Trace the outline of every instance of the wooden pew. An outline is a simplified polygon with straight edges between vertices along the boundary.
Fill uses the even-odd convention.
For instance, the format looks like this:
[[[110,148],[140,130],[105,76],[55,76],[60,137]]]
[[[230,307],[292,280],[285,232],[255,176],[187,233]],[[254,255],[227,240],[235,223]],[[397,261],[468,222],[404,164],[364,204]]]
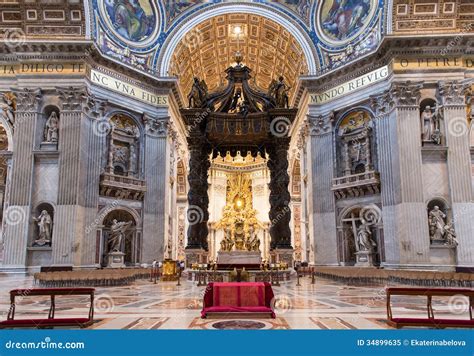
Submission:
[[[448,288],[415,288],[393,287],[388,287],[386,290],[386,298],[387,316],[388,324],[394,327],[399,328],[406,326],[419,326],[439,328],[452,327],[457,327],[470,328],[474,327],[473,313],[474,301],[474,290],[470,289]],[[447,319],[435,318],[432,306],[432,298],[436,296],[452,297],[450,296],[462,295],[468,297],[469,303],[469,313],[470,319]],[[427,318],[399,318],[393,317],[391,305],[391,297],[396,295],[401,296],[425,296],[427,299]]]
[[[16,289],[10,291],[10,309],[8,313],[7,320],[0,322],[0,328],[32,327],[39,328],[64,327],[64,326],[84,328],[92,324],[94,315],[94,298],[95,288],[44,288],[42,289]],[[15,310],[16,308],[15,297],[32,297],[34,296],[50,296],[51,303],[49,311],[48,318],[28,319],[15,319]],[[59,318],[55,317],[56,296],[90,296],[90,306],[88,316],[87,318]]]

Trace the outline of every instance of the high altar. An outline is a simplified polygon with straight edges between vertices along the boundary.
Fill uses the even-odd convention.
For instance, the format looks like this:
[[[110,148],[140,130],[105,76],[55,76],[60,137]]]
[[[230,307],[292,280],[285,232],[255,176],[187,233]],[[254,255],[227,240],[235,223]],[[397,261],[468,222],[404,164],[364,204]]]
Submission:
[[[268,254],[267,223],[262,222],[257,211],[254,207],[254,201],[260,206],[264,192],[259,191],[262,186],[259,182],[265,183],[266,170],[261,164],[265,164],[265,160],[259,156],[255,158],[238,156],[236,161],[229,167],[240,168],[237,172],[224,172],[226,181],[225,205],[219,215],[219,220],[210,224],[213,235],[211,239],[211,260],[216,256],[218,265],[260,264]],[[229,162],[224,158],[210,169],[224,169]],[[253,197],[254,186],[258,192],[259,197]]]

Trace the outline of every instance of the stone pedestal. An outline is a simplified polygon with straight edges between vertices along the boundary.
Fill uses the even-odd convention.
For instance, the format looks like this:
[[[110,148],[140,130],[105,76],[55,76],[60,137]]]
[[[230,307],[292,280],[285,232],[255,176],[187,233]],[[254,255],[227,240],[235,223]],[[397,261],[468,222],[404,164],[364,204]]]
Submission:
[[[58,143],[56,142],[43,142],[40,144],[40,148],[41,150],[50,151],[57,151],[58,149]]]
[[[275,249],[270,251],[271,261],[271,263],[287,263],[290,269],[293,265],[293,254],[294,250],[292,249]]]
[[[253,264],[261,264],[262,260],[260,251],[219,251],[218,256],[217,263],[220,264],[246,265]]]
[[[374,265],[374,253],[369,251],[360,251],[355,253],[356,257],[356,262],[355,266],[358,267],[373,267]]]
[[[125,267],[124,260],[124,258],[125,254],[121,252],[111,252],[107,254],[107,268],[121,268]]]
[[[186,261],[186,267],[190,268],[192,264],[200,264],[207,263],[208,261],[208,252],[203,249],[185,249]]]

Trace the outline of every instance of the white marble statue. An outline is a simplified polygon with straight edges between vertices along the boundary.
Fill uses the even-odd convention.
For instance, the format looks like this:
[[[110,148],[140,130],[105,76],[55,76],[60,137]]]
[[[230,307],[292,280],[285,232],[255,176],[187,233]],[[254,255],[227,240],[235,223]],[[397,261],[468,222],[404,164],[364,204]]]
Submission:
[[[110,227],[110,234],[107,242],[108,246],[108,252],[121,252],[122,242],[124,238],[126,230],[132,225],[132,221],[124,222],[118,222],[115,218]]]
[[[433,113],[431,106],[426,106],[424,111],[421,113],[422,131],[422,140],[425,142],[433,142],[437,144],[441,144],[441,135],[439,127],[439,118],[435,111]]]
[[[453,227],[452,223],[449,223],[444,226],[445,235],[446,239],[446,243],[447,245],[456,246],[458,245],[458,240],[457,242],[456,234]]]
[[[357,251],[372,252],[376,246],[376,244],[372,239],[372,233],[370,229],[370,225],[365,219],[361,219],[361,225],[358,227],[357,232],[356,246],[359,250]]]
[[[440,209],[439,206],[435,206],[429,213],[429,218],[430,236],[432,240],[442,240],[445,235],[445,230],[444,228],[446,224],[445,222],[446,216]]]
[[[37,218],[33,218],[37,225],[39,230],[38,239],[34,240],[34,245],[43,246],[51,243],[52,231],[52,218],[46,210],[43,210]]]
[[[55,111],[53,111],[49,117],[45,125],[45,129],[44,138],[45,142],[55,143],[58,142],[59,128],[59,119]]]

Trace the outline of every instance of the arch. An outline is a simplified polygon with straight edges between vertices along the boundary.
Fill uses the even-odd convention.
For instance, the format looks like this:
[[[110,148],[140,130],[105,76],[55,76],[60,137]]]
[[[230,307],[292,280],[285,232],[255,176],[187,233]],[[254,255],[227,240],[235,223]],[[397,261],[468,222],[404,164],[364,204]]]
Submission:
[[[111,204],[113,205],[108,205],[104,207],[99,211],[98,216],[101,217],[101,218],[98,225],[103,226],[108,215],[113,212],[118,210],[122,210],[127,212],[134,218],[137,228],[142,225],[141,224],[141,218],[137,211],[134,209],[121,205],[117,205]]]
[[[123,115],[127,117],[134,122],[134,123],[138,128],[140,130],[140,134],[144,133],[143,132],[143,126],[138,114],[134,113],[131,113],[125,110],[121,109],[114,109],[109,112],[108,112],[104,115],[103,120],[109,121],[115,116],[119,115]]]
[[[358,106],[357,106],[345,109],[340,114],[339,112],[338,117],[335,124],[335,127],[338,128],[344,119],[348,117],[351,114],[355,112],[362,111],[367,112],[369,117],[371,121],[375,116],[374,112],[368,107],[366,106],[360,105]]]
[[[289,17],[274,9],[270,9],[259,4],[222,4],[218,6],[203,10],[202,12],[197,14],[192,18],[185,21],[167,36],[167,40],[163,46],[164,51],[160,51],[157,67],[159,70],[160,76],[167,77],[173,54],[177,46],[187,33],[202,22],[218,15],[240,13],[250,13],[255,15],[259,15],[268,19],[275,21],[283,26],[292,34],[303,50],[308,67],[309,75],[315,75],[317,70],[316,64],[317,62],[316,52],[310,38],[300,26],[294,23]]]

